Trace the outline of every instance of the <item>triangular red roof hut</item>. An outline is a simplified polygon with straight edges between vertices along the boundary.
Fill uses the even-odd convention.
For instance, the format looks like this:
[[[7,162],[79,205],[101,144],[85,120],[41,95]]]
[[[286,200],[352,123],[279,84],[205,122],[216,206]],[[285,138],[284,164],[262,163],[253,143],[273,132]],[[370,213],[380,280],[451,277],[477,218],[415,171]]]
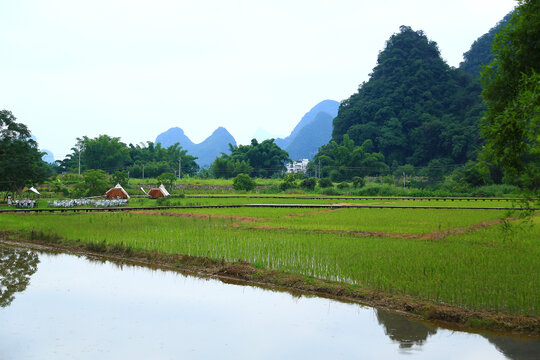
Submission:
[[[117,184],[116,186],[110,189],[106,192],[106,197],[110,199],[120,198],[123,199],[129,199],[130,197],[120,184]]]
[[[169,196],[170,195],[168,191],[166,189],[162,183],[158,188],[153,188],[149,190],[148,195],[149,196],[152,198],[156,198]]]

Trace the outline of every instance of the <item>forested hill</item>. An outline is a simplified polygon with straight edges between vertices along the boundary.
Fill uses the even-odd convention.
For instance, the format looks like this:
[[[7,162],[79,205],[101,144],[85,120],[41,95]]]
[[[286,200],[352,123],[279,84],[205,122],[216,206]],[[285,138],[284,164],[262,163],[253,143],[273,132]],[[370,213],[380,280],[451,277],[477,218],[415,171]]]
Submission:
[[[482,65],[488,64],[492,61],[493,57],[491,50],[491,46],[496,35],[508,22],[512,16],[513,12],[510,12],[495,26],[489,30],[490,31],[480,37],[472,44],[470,49],[463,55],[464,61],[460,63],[460,68],[477,79],[482,69]]]
[[[378,54],[378,62],[372,73],[368,82],[361,84],[357,93],[341,103],[338,114],[333,123],[333,140],[341,144],[346,133],[357,146],[370,138],[373,143],[373,150],[383,154],[387,163],[409,164],[420,166],[428,164],[430,160],[437,159],[446,163],[463,163],[474,157],[478,143],[478,121],[485,109],[480,96],[481,89],[477,81],[461,70],[452,68],[442,59],[436,43],[429,40],[422,31],[415,31],[406,26],[402,26],[399,33],[392,35],[386,44],[386,48]]]

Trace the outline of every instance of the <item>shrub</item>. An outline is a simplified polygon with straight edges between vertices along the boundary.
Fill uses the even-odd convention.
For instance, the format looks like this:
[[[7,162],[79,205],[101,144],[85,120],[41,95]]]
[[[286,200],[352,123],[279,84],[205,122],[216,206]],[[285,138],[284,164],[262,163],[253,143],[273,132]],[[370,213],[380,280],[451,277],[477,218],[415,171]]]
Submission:
[[[249,175],[245,174],[241,173],[243,174],[238,174],[233,180],[233,188],[238,191],[242,190],[249,191],[253,190],[254,189],[256,185],[255,181],[252,180]]]
[[[317,183],[317,179],[314,177],[309,177],[311,178],[304,179],[300,184],[301,187],[310,190],[314,190],[315,187]]]
[[[281,191],[286,191],[284,190],[295,188],[296,186],[295,178],[293,174],[288,174],[284,176],[283,181],[284,182],[280,183],[279,187]]]
[[[362,177],[356,176],[352,178],[353,186],[356,188],[361,188],[365,186],[365,179]]]
[[[324,195],[328,195],[333,196],[340,195],[340,193],[333,187],[323,188],[322,193]]]
[[[337,187],[339,189],[345,189],[349,188],[349,183],[345,182],[342,182],[338,184]]]
[[[319,187],[324,188],[333,187],[333,182],[328,178],[320,178],[318,182]]]

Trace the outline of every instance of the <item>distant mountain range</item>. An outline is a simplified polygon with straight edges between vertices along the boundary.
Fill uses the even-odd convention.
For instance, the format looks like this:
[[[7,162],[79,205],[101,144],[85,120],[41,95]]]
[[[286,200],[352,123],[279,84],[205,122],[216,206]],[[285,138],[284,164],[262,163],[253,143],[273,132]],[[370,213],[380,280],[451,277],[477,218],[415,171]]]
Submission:
[[[234,138],[225,128],[221,127],[217,128],[212,134],[202,142],[198,144],[193,143],[185,134],[183,130],[178,127],[174,127],[158,135],[156,139],[155,143],[161,143],[161,146],[166,148],[178,142],[183,149],[187,150],[188,154],[198,157],[196,161],[201,168],[210,165],[222,152],[229,153],[229,148],[228,144],[236,145],[236,141]]]
[[[306,158],[311,160],[317,152],[319,147],[326,144],[330,141],[332,133],[332,124],[333,120],[337,115],[339,106],[339,102],[332,100],[324,100],[316,105],[307,113],[303,117],[293,130],[290,135],[283,139],[279,138],[275,140],[276,144],[289,153],[290,158],[294,160],[299,159]]]
[[[265,140],[273,138],[274,139],[278,138],[281,135],[273,134],[271,133],[262,128],[258,128],[253,135],[252,138],[255,138],[259,143]]]
[[[53,153],[49,150],[44,149],[40,149],[40,151],[45,153],[47,153],[42,156],[42,160],[48,163],[53,164],[55,163],[55,159]]]
[[[293,130],[290,135],[285,138],[279,138],[275,140],[276,144],[288,152],[291,159],[299,159],[306,158],[311,159],[316,153],[319,147],[329,142],[332,132],[332,122],[338,111],[339,102],[331,100],[324,100],[316,105],[307,113],[302,118]],[[236,141],[232,135],[224,128],[220,127],[213,132],[214,133],[202,142],[198,144],[193,143],[180,127],[174,127],[158,135],[155,142],[166,148],[178,142],[183,149],[187,150],[188,154],[192,155],[197,157],[196,163],[201,167],[209,166],[220,154],[229,152],[229,143],[235,146],[237,145]],[[256,135],[261,137],[261,141],[269,137],[269,133],[262,129],[258,129]]]
[[[55,159],[53,153],[49,150],[43,149],[39,149],[39,151],[46,153],[42,156],[42,160],[47,163],[52,164],[56,163],[55,162]],[[37,138],[33,135],[31,135],[30,138],[37,142]],[[39,142],[38,144],[38,148],[39,146]]]

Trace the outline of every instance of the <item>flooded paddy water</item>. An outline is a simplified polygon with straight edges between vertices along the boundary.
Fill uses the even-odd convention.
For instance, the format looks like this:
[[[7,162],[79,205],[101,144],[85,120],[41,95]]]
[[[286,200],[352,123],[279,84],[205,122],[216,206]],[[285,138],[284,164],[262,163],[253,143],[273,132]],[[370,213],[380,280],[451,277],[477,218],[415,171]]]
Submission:
[[[251,286],[226,283],[217,279],[96,260],[65,254],[57,254],[4,246],[0,244],[0,359],[178,359],[242,358],[251,359],[397,359],[538,359],[540,355],[540,340],[523,337],[470,333],[445,329],[433,324],[409,319],[403,316],[381,310],[324,298],[299,295]]]

